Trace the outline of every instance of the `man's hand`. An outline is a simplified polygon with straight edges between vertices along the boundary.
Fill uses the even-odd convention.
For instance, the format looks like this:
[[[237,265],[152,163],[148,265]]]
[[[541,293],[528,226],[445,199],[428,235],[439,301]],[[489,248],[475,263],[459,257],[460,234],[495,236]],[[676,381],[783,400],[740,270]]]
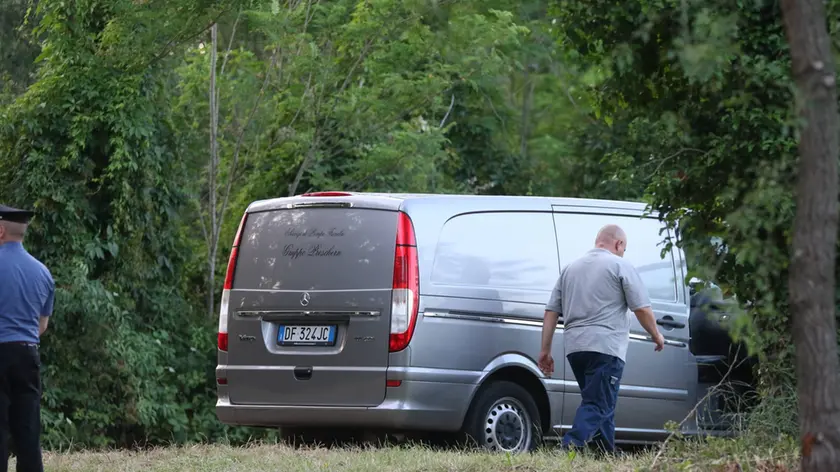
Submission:
[[[541,340],[541,348],[538,360],[538,366],[543,373],[548,377],[554,370],[554,361],[551,355],[551,349],[553,337],[555,332],[559,316],[559,314],[549,310],[545,310]]]
[[[656,345],[655,350],[657,352],[661,351],[664,347],[664,338],[657,328],[655,318],[652,309],[649,307],[644,307],[634,311],[634,313],[642,326],[651,336]]]
[[[661,333],[657,331],[653,336],[653,340],[656,345],[655,350],[656,352],[661,351],[664,347],[664,338]]]
[[[551,376],[554,370],[554,360],[550,352],[551,351],[541,351],[538,360],[538,366],[543,373],[547,376]]]

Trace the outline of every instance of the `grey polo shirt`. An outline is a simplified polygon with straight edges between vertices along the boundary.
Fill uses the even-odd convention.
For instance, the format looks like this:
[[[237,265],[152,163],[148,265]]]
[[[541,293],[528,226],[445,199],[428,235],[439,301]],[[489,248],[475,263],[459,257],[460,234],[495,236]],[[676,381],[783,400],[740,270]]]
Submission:
[[[617,357],[625,362],[629,340],[630,320],[631,312],[650,305],[647,290],[634,266],[624,259],[604,249],[595,248],[590,250],[583,256],[563,268],[546,306],[546,310],[554,311],[563,317],[565,354],[582,351],[593,351]]]

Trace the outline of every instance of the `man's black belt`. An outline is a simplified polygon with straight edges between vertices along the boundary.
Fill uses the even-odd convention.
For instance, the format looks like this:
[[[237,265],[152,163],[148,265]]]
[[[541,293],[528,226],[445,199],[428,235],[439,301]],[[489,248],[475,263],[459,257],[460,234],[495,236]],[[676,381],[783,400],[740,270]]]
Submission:
[[[0,342],[0,345],[20,345],[30,347],[38,347],[38,344],[24,341],[11,341],[7,342]]]

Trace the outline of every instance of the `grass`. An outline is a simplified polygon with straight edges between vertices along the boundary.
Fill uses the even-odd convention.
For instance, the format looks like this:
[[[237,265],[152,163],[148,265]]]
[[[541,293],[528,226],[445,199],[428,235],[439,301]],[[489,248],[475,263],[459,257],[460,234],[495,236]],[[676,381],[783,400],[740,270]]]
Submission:
[[[775,391],[763,397],[760,407],[734,422],[741,435],[735,439],[710,438],[704,441],[673,438],[664,444],[648,450],[628,451],[615,458],[604,459],[589,453],[570,455],[548,447],[535,453],[513,456],[453,448],[445,449],[411,445],[389,447],[295,448],[271,442],[255,442],[240,447],[222,444],[179,447],[165,447],[141,451],[67,452],[45,452],[45,470],[54,472],[87,471],[130,472],[199,471],[203,472],[240,471],[315,472],[361,472],[384,471],[415,472],[463,472],[648,471],[784,472],[799,470],[798,443],[790,436],[798,434],[794,391]],[[8,470],[14,470],[13,459]]]
[[[57,472],[81,471],[138,472],[190,471],[213,472],[229,471],[324,472],[363,472],[384,471],[415,472],[542,472],[565,471],[583,472],[622,471],[657,471],[782,472],[798,470],[798,443],[791,435],[797,435],[796,404],[792,392],[783,391],[764,397],[760,407],[735,424],[741,435],[735,439],[710,438],[704,441],[673,438],[664,444],[647,450],[626,451],[618,457],[606,459],[587,453],[570,455],[551,448],[550,443],[543,450],[530,454],[510,456],[453,448],[447,449],[410,445],[387,447],[295,448],[267,441],[251,443],[240,447],[222,444],[168,447],[139,451],[117,451],[45,452],[45,470]]]
[[[396,471],[405,472],[531,472],[570,471],[581,472],[667,470],[694,471],[734,471],[777,472],[796,470],[797,457],[789,442],[781,441],[776,444],[750,445],[741,440],[719,440],[704,443],[683,441],[673,442],[658,460],[655,469],[651,469],[657,449],[624,454],[620,457],[605,459],[586,453],[572,455],[548,449],[525,455],[511,456],[464,450],[436,450],[420,446],[369,448],[318,448],[298,449],[276,444],[254,444],[243,447],[216,445],[162,448],[139,452],[115,451],[105,452],[45,453],[45,469],[54,472],[77,471],[141,472],[188,471],[216,472],[227,471],[259,472],[264,471],[302,472],[317,471],[342,472]]]

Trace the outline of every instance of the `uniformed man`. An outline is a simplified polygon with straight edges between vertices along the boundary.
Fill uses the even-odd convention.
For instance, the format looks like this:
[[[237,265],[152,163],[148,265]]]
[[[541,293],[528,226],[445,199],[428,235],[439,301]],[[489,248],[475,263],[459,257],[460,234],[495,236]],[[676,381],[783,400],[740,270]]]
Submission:
[[[10,437],[13,442],[18,472],[39,472],[43,470],[40,436],[40,401],[41,397],[39,344],[41,336],[47,328],[49,318],[53,311],[55,284],[50,272],[43,264],[27,252],[22,243],[33,212],[0,205],[0,471],[7,471],[10,449]]]

